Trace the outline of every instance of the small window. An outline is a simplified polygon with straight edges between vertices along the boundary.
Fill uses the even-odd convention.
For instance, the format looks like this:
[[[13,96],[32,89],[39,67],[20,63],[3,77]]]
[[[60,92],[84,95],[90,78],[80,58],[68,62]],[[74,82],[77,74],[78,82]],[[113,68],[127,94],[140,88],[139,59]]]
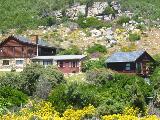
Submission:
[[[58,62],[58,67],[63,68],[64,66],[63,61],[59,61],[61,62]]]
[[[3,60],[3,65],[9,65],[9,60]]]
[[[130,63],[127,63],[125,69],[126,70],[131,70],[131,68]]]
[[[52,65],[52,60],[44,60],[43,63],[43,65]]]
[[[71,67],[77,67],[77,62],[73,61],[71,64]]]
[[[23,65],[23,60],[16,60],[16,65]]]

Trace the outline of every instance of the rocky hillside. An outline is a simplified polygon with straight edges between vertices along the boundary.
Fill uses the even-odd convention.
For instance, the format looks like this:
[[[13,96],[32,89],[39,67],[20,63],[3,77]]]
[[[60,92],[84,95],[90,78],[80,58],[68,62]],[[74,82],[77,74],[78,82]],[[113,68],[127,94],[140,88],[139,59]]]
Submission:
[[[1,30],[1,37],[2,41],[6,37],[11,34],[20,34],[24,35],[28,37],[33,34],[37,34],[42,38],[53,44],[67,49],[68,48],[73,45],[77,46],[84,52],[88,47],[93,45],[96,43],[104,45],[108,50],[108,54],[117,51],[128,51],[140,49],[144,49],[148,51],[152,54],[158,53],[160,51],[159,42],[159,37],[160,33],[159,26],[159,9],[157,5],[158,0],[151,1],[143,0],[140,2],[135,2],[132,0],[127,1],[123,0],[112,1],[105,1],[83,0],[79,1],[73,0],[69,0],[65,2],[62,0],[61,2],[54,0],[51,1],[47,0],[45,2],[40,0],[38,1],[30,1],[30,0],[26,2],[22,0],[13,2],[9,0],[5,1],[0,1],[1,5],[0,11],[2,11],[1,18],[0,26]],[[145,13],[138,12],[143,10]]]

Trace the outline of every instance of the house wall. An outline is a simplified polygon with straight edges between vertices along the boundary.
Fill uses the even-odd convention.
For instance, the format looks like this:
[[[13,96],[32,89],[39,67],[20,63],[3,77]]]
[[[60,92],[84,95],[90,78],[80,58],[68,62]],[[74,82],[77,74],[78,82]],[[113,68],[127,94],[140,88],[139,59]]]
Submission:
[[[37,55],[37,47],[36,45],[24,43],[20,42],[14,38],[12,37],[10,37],[4,41],[2,45],[1,43],[0,50],[0,57],[13,58],[29,58],[33,57]],[[38,46],[39,48],[38,47],[38,52],[39,56],[43,56],[54,55],[56,54],[56,48],[44,47],[46,46],[42,47],[44,46]]]
[[[148,76],[150,73],[149,65],[146,64],[153,62],[154,62],[153,58],[146,52],[140,56],[136,61],[137,64],[141,64],[141,71],[138,73],[138,72],[136,73],[141,75],[144,76]]]
[[[125,70],[127,62],[123,62],[125,63],[107,63],[107,68],[109,68],[116,71],[120,72],[129,73],[135,73],[136,71],[136,64],[133,62],[130,63],[131,67],[130,65],[130,70]],[[128,61],[128,63],[129,63],[129,62]]]
[[[26,68],[26,65],[31,63],[30,59],[26,58],[9,58],[11,59],[5,58],[1,58],[0,61],[0,71],[10,71],[14,69],[15,70],[18,72],[22,71],[25,66]],[[17,59],[18,60],[23,60],[23,64],[18,64],[20,65],[16,64]],[[3,65],[3,61],[6,60],[8,61],[9,59],[9,65]]]
[[[0,47],[0,57],[11,58],[29,58],[35,56],[37,51],[36,46],[31,45],[27,44],[24,44],[19,42],[13,38],[9,38],[9,40],[5,40],[7,41],[3,43]]]
[[[77,60],[63,60],[65,61],[60,60],[62,61],[57,61],[58,69],[62,72],[65,73],[76,73],[81,72],[81,61]],[[77,67],[73,67],[71,66],[71,62],[77,62]],[[59,64],[58,66],[59,62],[63,62],[63,67],[60,67]]]
[[[56,65],[61,72],[64,73],[76,73],[81,72],[81,60],[62,60],[54,61],[53,59],[52,64],[52,65]],[[42,63],[45,63],[43,62],[47,60],[32,60],[32,62],[37,63],[43,65],[45,65]],[[77,62],[77,67],[72,67],[71,62]],[[63,66],[60,65],[60,62],[64,63],[63,64]]]

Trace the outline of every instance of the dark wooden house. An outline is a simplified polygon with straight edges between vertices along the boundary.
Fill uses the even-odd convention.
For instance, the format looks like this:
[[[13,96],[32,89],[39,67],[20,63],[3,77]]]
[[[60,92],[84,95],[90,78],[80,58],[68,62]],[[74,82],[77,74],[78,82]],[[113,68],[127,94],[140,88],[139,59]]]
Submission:
[[[111,55],[106,61],[107,68],[109,68],[118,72],[125,73],[134,73],[139,75],[146,76],[150,74],[150,69],[151,71],[150,66],[152,62],[153,64],[154,60],[146,51],[134,51],[132,52],[118,52]]]
[[[49,45],[48,43],[41,39],[39,39],[37,35],[32,35],[30,39],[27,38],[23,36],[12,35],[10,36],[0,43],[0,71],[9,71],[14,68],[14,69],[18,69],[22,70],[25,65],[29,63],[30,59],[31,58],[37,56],[44,56],[55,55],[58,49],[59,48]]]

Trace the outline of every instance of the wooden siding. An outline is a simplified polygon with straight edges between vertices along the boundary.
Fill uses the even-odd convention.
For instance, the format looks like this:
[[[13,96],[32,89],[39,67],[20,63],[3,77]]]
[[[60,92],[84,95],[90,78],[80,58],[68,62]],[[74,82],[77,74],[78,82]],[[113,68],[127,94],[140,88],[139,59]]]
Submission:
[[[33,57],[37,55],[37,46],[35,45],[21,42],[12,37],[10,37],[4,41],[0,46],[0,57],[7,58],[29,58]],[[56,48],[54,48],[39,46],[39,56],[55,55],[56,53]]]
[[[127,63],[108,63],[107,66],[109,68],[116,71],[126,73],[135,73],[136,69],[136,64],[134,62],[130,63],[130,70],[126,70],[125,67],[126,69],[126,64],[130,62],[125,62]]]
[[[80,66],[81,68],[81,64],[79,60],[63,60],[65,61],[62,60],[60,61],[57,61],[58,68],[61,72],[66,73],[77,73],[81,71]],[[71,62],[77,62],[77,66],[76,67],[72,67],[71,64]],[[59,64],[61,62],[63,63],[63,67],[60,67]]]
[[[154,60],[147,52],[143,52],[145,53],[141,55],[136,61],[132,62],[124,62],[118,63],[119,62],[115,63],[107,63],[107,67],[118,72],[125,73],[135,73],[139,75],[146,76],[148,76],[150,73],[149,66],[147,66],[148,63],[153,62],[154,62]],[[125,70],[126,66],[127,63],[130,63],[130,70]],[[141,67],[139,73],[137,70],[136,64],[140,64]]]

